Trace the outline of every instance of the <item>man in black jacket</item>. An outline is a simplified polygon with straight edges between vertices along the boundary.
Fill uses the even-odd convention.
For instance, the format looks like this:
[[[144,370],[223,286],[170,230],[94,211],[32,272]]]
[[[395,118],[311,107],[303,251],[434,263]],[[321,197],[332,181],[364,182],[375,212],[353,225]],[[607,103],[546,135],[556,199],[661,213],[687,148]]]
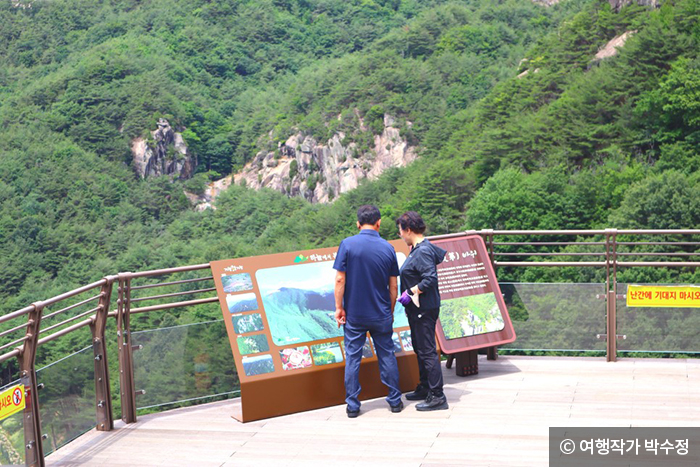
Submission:
[[[411,332],[413,347],[418,359],[420,382],[415,391],[406,395],[407,400],[426,400],[416,405],[418,411],[444,410],[449,407],[443,391],[443,380],[440,360],[437,353],[435,338],[436,326],[440,309],[440,296],[438,288],[437,265],[443,261],[446,251],[430,243],[424,236],[426,225],[418,213],[409,210],[397,219],[400,237],[407,243],[411,250],[400,270],[400,284],[401,292],[418,297],[418,306],[411,300],[401,301],[405,306]]]

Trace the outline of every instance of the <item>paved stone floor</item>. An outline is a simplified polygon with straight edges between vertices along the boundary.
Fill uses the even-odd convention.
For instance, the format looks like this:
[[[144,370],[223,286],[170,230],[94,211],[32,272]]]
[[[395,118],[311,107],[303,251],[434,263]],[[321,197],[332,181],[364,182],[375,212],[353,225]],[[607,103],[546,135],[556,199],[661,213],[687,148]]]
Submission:
[[[510,357],[488,361],[480,357],[480,374],[462,379],[443,367],[450,410],[427,413],[417,412],[412,401],[401,414],[391,414],[383,399],[364,401],[360,417],[351,420],[346,417],[344,405],[243,424],[230,417],[240,400],[230,400],[139,417],[138,422],[130,425],[118,424],[112,432],[89,432],[47,458],[47,466],[313,466],[331,467],[375,465],[382,466],[548,466],[548,430],[549,426],[588,427],[700,426],[700,359],[622,359],[612,364],[601,358],[537,357]]]

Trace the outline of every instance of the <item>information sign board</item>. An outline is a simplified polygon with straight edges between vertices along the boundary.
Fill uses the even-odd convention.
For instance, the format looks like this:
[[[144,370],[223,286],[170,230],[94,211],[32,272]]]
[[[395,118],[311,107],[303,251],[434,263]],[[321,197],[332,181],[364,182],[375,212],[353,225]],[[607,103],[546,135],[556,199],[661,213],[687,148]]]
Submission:
[[[344,403],[344,361],[343,330],[335,323],[334,280],[336,271],[332,268],[338,247],[217,261],[210,263],[241,385],[242,413],[233,415],[240,420],[248,421]],[[433,242],[448,251],[444,261],[437,267],[442,306],[437,332],[438,342],[446,354],[513,342],[515,335],[482,239],[476,235]],[[418,381],[418,370],[404,307],[397,303],[394,313],[394,349],[399,367],[401,389],[405,392],[413,389]],[[368,338],[363,354],[360,378],[363,399],[386,396],[386,389],[380,382],[377,360],[372,341]],[[400,267],[410,252],[402,240],[389,242],[395,248]]]
[[[475,235],[434,241],[435,245],[447,251],[445,259],[438,267],[438,282],[441,298],[441,309],[437,333],[438,341],[442,350],[447,354],[506,344],[514,341],[516,336],[482,237]]]
[[[335,271],[332,267],[338,247],[217,261],[210,263],[241,385],[243,413],[234,415],[240,420],[247,421],[343,403],[345,398],[343,329],[338,327],[335,321],[334,283]],[[401,375],[400,384],[403,391],[413,390],[418,380],[417,363],[412,349],[408,322],[402,305],[397,303],[394,314],[394,349]],[[360,374],[363,399],[378,397],[386,394],[386,388],[381,384],[372,340],[367,338]],[[392,241],[400,266],[409,250],[403,241]]]

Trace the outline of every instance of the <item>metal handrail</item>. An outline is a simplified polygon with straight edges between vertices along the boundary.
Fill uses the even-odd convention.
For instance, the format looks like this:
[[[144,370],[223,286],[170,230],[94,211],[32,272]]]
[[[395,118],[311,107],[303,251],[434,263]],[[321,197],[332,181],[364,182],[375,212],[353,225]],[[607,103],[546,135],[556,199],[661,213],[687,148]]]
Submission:
[[[83,327],[90,325],[95,322],[93,318],[89,318],[89,319],[82,321],[71,326],[67,328],[61,330],[55,333],[40,339],[37,342],[37,347],[43,344],[54,340],[60,337]]]
[[[0,350],[2,350],[6,348],[11,347],[17,344],[24,342],[29,339],[29,336],[25,335],[24,337],[17,339],[13,341],[0,346]]]
[[[560,246],[583,245],[605,245],[606,243],[602,241],[598,242],[494,242],[493,245],[514,246]]]
[[[21,309],[7,314],[3,316],[0,316],[0,324],[15,318],[21,316],[28,314],[33,311],[34,311],[35,307],[33,304],[29,306]]]
[[[202,289],[187,291],[159,295],[139,298],[132,298],[131,301],[132,303],[136,302],[152,300],[156,299],[165,298],[184,295],[201,293],[215,291],[217,288],[209,288],[205,289]]]
[[[120,354],[120,372],[132,372],[131,378],[121,380],[121,394],[133,398],[133,366],[131,356],[129,315],[214,303],[218,301],[217,296],[200,299],[168,303],[131,309],[132,303],[214,291],[215,287],[161,294],[147,297],[131,298],[131,291],[212,280],[212,276],[131,286],[131,280],[185,272],[210,269],[209,263],[136,272],[127,272],[111,276],[12,312],[0,317],[0,324],[29,314],[27,322],[0,333],[0,338],[25,328],[25,337],[0,346],[1,350],[18,344],[22,345],[0,356],[0,363],[16,357],[20,360],[22,368],[32,368],[37,347],[88,326],[93,330],[93,344],[96,362],[105,354],[104,339],[95,329],[103,326],[106,319],[116,317],[120,342],[118,348],[129,356],[122,361]],[[626,241],[618,241],[619,236],[678,235],[700,235],[699,229],[648,230],[497,230],[483,229],[429,237],[433,239],[459,238],[468,235],[479,235],[485,240],[490,258],[495,267],[606,267],[606,282],[608,359],[614,359],[617,352],[615,341],[615,328],[616,272],[618,267],[699,267],[700,261],[674,261],[678,259],[700,256],[699,252],[670,252],[618,251],[618,247],[663,246],[699,246],[700,242],[692,241]],[[527,246],[535,249],[539,247],[564,247],[573,245],[606,247],[604,252],[537,251],[533,252],[494,251],[494,247],[504,251],[508,247]],[[100,305],[42,330],[40,321],[81,306],[97,299]],[[497,237],[511,236],[541,237],[552,236],[604,237],[604,240],[591,239],[579,241],[493,241]],[[496,257],[539,257],[567,257],[571,259],[595,256],[604,257],[603,261],[497,261]],[[99,294],[45,315],[47,307],[95,288],[102,288]],[[102,362],[101,371],[102,396],[109,395],[107,365]],[[117,310],[108,311],[113,286],[119,281]],[[38,336],[85,317],[87,318],[42,338]],[[663,257],[669,261],[644,261],[644,257]],[[29,378],[31,390],[36,394],[36,381]],[[640,261],[618,261],[623,258],[640,258]],[[37,410],[33,416],[38,427],[39,422]],[[106,410],[111,420],[111,404]],[[122,398],[123,414],[127,407]],[[102,423],[102,429],[112,429]],[[28,357],[33,361],[27,367]],[[135,421],[135,415],[127,423]],[[41,460],[37,465],[43,465],[43,456]],[[96,386],[98,367],[96,363]],[[132,386],[123,386],[129,382]]]
[[[136,290],[149,288],[169,286],[170,285],[174,285],[186,283],[203,281],[208,280],[213,280],[213,276],[209,276],[209,277],[189,279],[182,280],[162,283],[154,284],[150,284],[138,286],[131,287],[131,290]]]
[[[40,302],[44,306],[42,307],[47,307],[53,304],[63,300],[80,294],[95,288],[103,286],[108,282],[105,278],[100,280],[65,293]]]
[[[183,307],[199,305],[209,303],[213,303],[218,301],[218,297],[209,297],[211,298],[170,303],[139,308],[130,309],[130,314],[141,313]]]
[[[573,262],[570,261],[566,262],[515,262],[497,261],[493,261],[495,267],[525,267],[529,266],[536,267],[564,267],[568,266],[583,267],[605,267],[608,263],[604,261],[590,262],[583,261]]]
[[[61,322],[40,330],[40,335],[49,331],[57,328],[83,317],[96,312],[102,308],[99,306],[94,308],[74,316],[67,319]]]
[[[31,322],[27,322],[7,330],[0,333],[0,337],[3,337],[12,333],[16,331],[27,327],[31,324],[33,324]]]
[[[124,273],[130,278],[136,278],[158,276],[162,275],[166,275],[179,272],[185,272],[204,269],[208,269],[211,267],[207,262],[206,264],[202,264],[187,266],[171,268],[138,272],[134,273]]]
[[[542,252],[494,252],[494,255],[499,256],[605,256],[607,253],[603,252]]]
[[[620,256],[667,256],[671,257],[678,256],[700,256],[700,253],[694,252],[679,252],[675,253],[653,252],[618,252],[617,255]]]
[[[50,318],[56,315],[72,309],[84,304],[89,303],[89,302],[103,297],[102,293],[84,300],[59,310],[46,315],[42,315],[42,319]]]

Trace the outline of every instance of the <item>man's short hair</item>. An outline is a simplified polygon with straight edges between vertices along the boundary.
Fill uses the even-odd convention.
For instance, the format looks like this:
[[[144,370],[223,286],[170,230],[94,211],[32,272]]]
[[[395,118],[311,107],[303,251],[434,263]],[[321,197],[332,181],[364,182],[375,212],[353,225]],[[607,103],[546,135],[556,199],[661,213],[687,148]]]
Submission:
[[[376,206],[372,205],[363,205],[358,208],[357,215],[357,219],[360,225],[374,225],[381,219],[381,215],[379,210]]]
[[[417,212],[413,211],[407,211],[398,218],[397,217],[396,223],[403,231],[410,230],[415,233],[419,234],[423,234],[426,229],[426,225],[421,216]]]

